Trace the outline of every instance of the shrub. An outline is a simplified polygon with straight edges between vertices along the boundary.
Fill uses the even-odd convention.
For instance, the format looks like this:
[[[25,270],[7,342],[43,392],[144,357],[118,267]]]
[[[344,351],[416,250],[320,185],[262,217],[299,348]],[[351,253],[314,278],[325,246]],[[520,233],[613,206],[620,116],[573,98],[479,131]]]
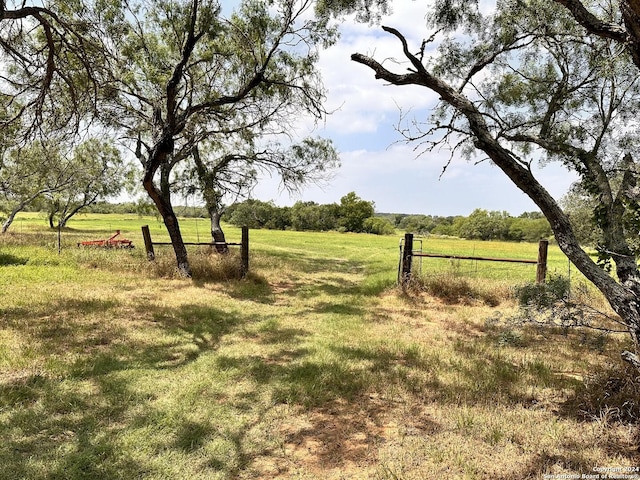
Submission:
[[[523,285],[514,289],[520,307],[518,312],[512,320],[519,323],[533,323],[539,326],[570,328],[583,327],[596,329],[603,335],[627,331],[621,328],[619,319],[606,302],[601,294],[581,281],[572,286],[568,278],[560,276],[550,278],[546,284],[539,285],[531,284]],[[603,348],[605,337],[592,345],[599,350]]]
[[[640,379],[636,370],[627,364],[617,363],[609,366],[599,371],[586,376],[583,384],[576,392],[574,397],[567,402],[567,406],[573,411],[579,411],[587,419],[603,419],[607,421],[618,421],[636,424],[640,422]]]
[[[393,225],[386,219],[379,217],[369,217],[364,221],[363,226],[363,232],[379,235],[391,235],[395,233],[395,229]]]
[[[241,264],[238,251],[230,251],[225,254],[220,254],[208,248],[204,248],[189,255],[189,262],[192,272],[192,277],[194,281],[211,282],[241,279]],[[163,278],[182,278],[175,264],[175,259],[170,255],[162,255],[156,257],[155,262],[149,262],[152,276]]]
[[[516,287],[515,291],[516,297],[521,307],[529,307],[541,310],[545,308],[549,308],[561,301],[568,298],[570,290],[570,281],[566,277],[560,276],[551,276],[545,284],[527,284]]]

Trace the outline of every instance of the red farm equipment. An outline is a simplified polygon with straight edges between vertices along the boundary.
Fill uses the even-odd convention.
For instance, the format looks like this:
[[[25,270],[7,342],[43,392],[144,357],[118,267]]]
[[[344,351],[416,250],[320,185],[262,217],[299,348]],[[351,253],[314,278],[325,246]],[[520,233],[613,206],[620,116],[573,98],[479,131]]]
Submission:
[[[90,247],[113,248],[134,248],[132,241],[127,239],[121,238],[117,238],[120,234],[120,230],[116,230],[116,233],[107,239],[95,240],[79,242],[77,247]]]

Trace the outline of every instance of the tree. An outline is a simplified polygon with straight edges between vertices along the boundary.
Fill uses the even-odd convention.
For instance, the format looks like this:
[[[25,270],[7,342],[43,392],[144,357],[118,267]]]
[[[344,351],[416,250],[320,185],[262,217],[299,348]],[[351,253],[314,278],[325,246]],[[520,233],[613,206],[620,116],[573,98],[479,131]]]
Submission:
[[[351,192],[340,198],[340,214],[339,225],[349,232],[362,232],[364,228],[364,223],[367,218],[373,217],[375,212],[374,207],[374,202],[366,201],[357,196],[355,192]]]
[[[311,201],[307,202],[297,201],[290,210],[291,225],[294,230],[301,231],[327,231],[336,229],[340,219],[340,207],[336,204],[325,204],[321,205]]]
[[[420,215],[407,215],[396,220],[396,227],[407,232],[412,232],[420,234],[425,234],[429,233],[437,226],[437,222],[432,216]]]
[[[466,218],[465,218],[459,227],[458,232],[459,236],[469,239],[490,240],[504,240],[508,238],[509,226],[507,222],[509,215],[505,212],[489,211],[481,209],[476,209]]]
[[[50,228],[65,227],[69,219],[82,210],[94,204],[99,200],[118,195],[124,187],[127,181],[129,173],[119,152],[109,141],[101,140],[95,138],[86,141],[76,147],[68,159],[63,160],[65,170],[69,172],[68,183],[62,188],[50,189],[44,193],[45,202]]]
[[[212,239],[220,252],[226,252],[225,237],[220,222],[224,209],[224,198],[230,196],[234,199],[247,196],[258,181],[258,172],[269,173],[274,172],[280,176],[283,186],[290,191],[297,191],[305,184],[322,182],[329,174],[331,169],[339,164],[338,156],[329,140],[308,138],[285,149],[279,144],[268,145],[260,150],[256,149],[256,142],[262,134],[246,128],[242,136],[245,142],[230,149],[228,142],[216,142],[215,155],[208,155],[208,159],[203,158],[200,147],[196,145],[191,149],[195,167],[190,173],[196,176],[195,180],[188,181],[190,193],[195,193],[194,184],[203,197],[210,218]],[[277,118],[281,117],[285,109],[279,106]],[[220,145],[224,145],[228,153],[220,152]],[[274,115],[269,121],[276,120]]]
[[[409,71],[395,72],[372,57],[357,53],[350,58],[372,70],[377,78],[398,86],[416,85],[437,93],[441,101],[429,128],[420,132],[406,132],[408,140],[431,142],[431,146],[449,141],[469,154],[479,151],[504,172],[514,184],[530,197],[549,221],[559,246],[577,268],[603,293],[629,332],[635,351],[621,353],[624,359],[640,370],[640,277],[635,256],[626,239],[623,219],[626,213],[638,210],[637,175],[638,126],[635,111],[638,100],[638,73],[631,63],[640,68],[640,3],[624,0],[615,8],[599,9],[600,19],[591,13],[577,0],[557,0],[569,10],[544,2],[501,2],[493,15],[482,15],[473,2],[437,2],[429,18],[435,33],[420,45],[411,45],[399,30],[385,26],[383,30],[397,39],[403,60],[409,64]],[[567,215],[534,175],[530,165],[540,159],[563,162],[566,167],[577,172],[586,191],[598,201],[597,220],[603,231],[603,248],[615,263],[617,278],[611,276],[597,265],[581,247]],[[429,56],[427,48],[437,38],[441,39],[439,56]],[[594,35],[585,36],[575,19]],[[456,40],[455,34],[463,31],[470,37]]]
[[[595,247],[602,243],[602,231],[597,225],[596,219],[594,217],[594,211],[596,211],[597,201],[581,189],[579,185],[573,185],[569,191],[561,200],[562,205],[570,220],[577,238],[585,246]]]
[[[276,91],[286,91],[321,116],[322,112],[317,97],[308,94],[318,81],[315,75],[316,45],[332,41],[333,35],[326,22],[308,18],[310,0],[282,0],[274,2],[247,0],[228,19],[221,18],[218,4],[193,0],[175,0],[164,2],[129,2],[123,5],[110,4],[93,9],[94,21],[101,26],[107,58],[115,71],[115,81],[106,88],[111,105],[103,118],[124,132],[143,167],[142,184],[159,211],[171,239],[179,271],[186,276],[191,275],[187,254],[171,199],[173,189],[171,176],[176,166],[190,157],[194,146],[213,134],[230,134],[251,124],[261,117],[260,113],[277,107],[277,96],[269,96]],[[263,104],[265,98],[273,100]]]
[[[533,242],[548,238],[552,236],[552,231],[548,221],[544,218],[521,217],[513,218],[509,226],[508,239],[511,240]]]
[[[35,141],[25,147],[6,149],[0,159],[0,193],[4,199],[7,211],[7,216],[2,225],[1,233],[6,233],[17,215],[36,200],[45,194],[53,194],[71,185],[74,173],[73,169],[68,167],[63,160],[64,154],[58,146],[49,145],[40,141]]]
[[[278,208],[271,202],[264,202],[253,199],[245,200],[247,201],[232,205],[229,209],[229,222],[237,226],[246,226],[253,229],[270,228],[268,225],[277,217]]]
[[[395,233],[395,229],[389,220],[379,217],[368,217],[363,223],[363,232],[379,235],[391,235]]]

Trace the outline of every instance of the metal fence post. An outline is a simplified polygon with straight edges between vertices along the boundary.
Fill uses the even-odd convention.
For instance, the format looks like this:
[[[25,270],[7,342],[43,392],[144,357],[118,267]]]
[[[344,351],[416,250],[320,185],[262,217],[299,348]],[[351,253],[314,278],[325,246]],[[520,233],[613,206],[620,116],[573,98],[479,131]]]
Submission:
[[[241,260],[241,277],[244,278],[249,270],[249,228],[245,226],[242,227],[241,242],[240,250]]]

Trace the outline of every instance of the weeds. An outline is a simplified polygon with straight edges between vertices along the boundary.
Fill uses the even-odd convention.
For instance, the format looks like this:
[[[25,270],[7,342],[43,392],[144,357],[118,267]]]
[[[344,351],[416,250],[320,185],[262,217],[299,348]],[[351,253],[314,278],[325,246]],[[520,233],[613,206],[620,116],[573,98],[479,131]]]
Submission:
[[[589,340],[593,347],[602,351],[606,342],[606,336],[615,333],[626,333],[627,329],[606,303],[602,295],[582,282],[577,282],[572,286],[565,277],[553,276],[544,284],[525,284],[516,288],[516,296],[519,302],[519,311],[509,319],[512,324],[531,324],[543,327],[559,327],[566,330],[572,328],[593,330],[599,332],[598,338]]]
[[[220,254],[209,248],[203,248],[191,253],[189,257],[189,262],[192,272],[192,277],[195,282],[218,282],[223,281],[236,280],[241,278],[241,265],[239,253],[235,251],[230,251],[224,254]],[[175,264],[175,258],[169,254],[164,252],[160,255],[156,255],[156,259],[148,264],[147,270],[156,278],[175,279],[182,278]]]
[[[539,310],[553,307],[559,302],[568,299],[571,285],[568,278],[561,276],[556,275],[548,277],[550,278],[543,284],[534,283],[524,284],[515,288],[515,295],[521,307]]]
[[[597,372],[589,373],[585,378],[584,384],[577,390],[574,397],[567,403],[572,410],[577,409],[585,419],[606,419],[608,423],[617,422],[640,424],[640,377],[635,369],[625,363],[616,363],[608,366]]]
[[[468,278],[451,273],[445,273],[447,274],[423,276],[413,278],[409,285],[409,290],[419,291],[423,291],[442,300],[446,303],[451,304],[461,304],[470,305],[477,303],[495,307],[496,306],[512,297],[511,289],[503,282],[474,279]]]

